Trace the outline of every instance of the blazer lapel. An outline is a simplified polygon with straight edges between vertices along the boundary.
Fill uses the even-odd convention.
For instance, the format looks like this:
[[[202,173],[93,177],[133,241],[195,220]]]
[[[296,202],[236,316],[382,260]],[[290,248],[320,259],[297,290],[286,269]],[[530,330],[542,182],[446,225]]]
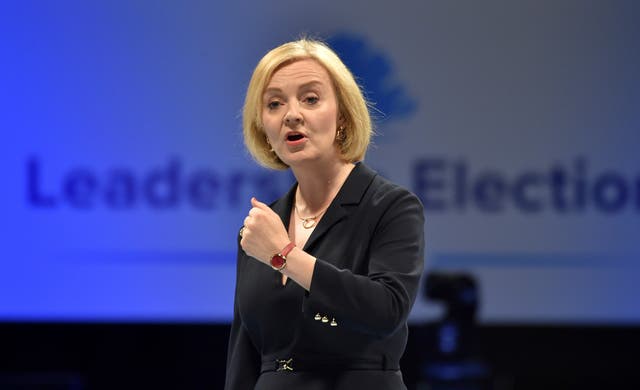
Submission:
[[[324,236],[329,229],[338,222],[349,215],[349,207],[360,203],[361,199],[377,173],[369,168],[361,162],[358,162],[350,174],[307,241],[303,249],[305,251],[312,247],[320,238]],[[273,211],[279,215],[287,231],[289,227],[290,217],[297,187],[296,182],[285,195],[270,205]]]
[[[369,168],[360,161],[353,169],[343,184],[341,188],[307,241],[304,247],[305,251],[311,248],[320,238],[324,236],[329,229],[338,222],[349,215],[349,205],[355,205],[359,204],[365,192],[373,180],[377,173]],[[289,203],[288,211],[289,215],[291,211],[291,203]],[[293,189],[293,194],[295,194],[295,185]]]

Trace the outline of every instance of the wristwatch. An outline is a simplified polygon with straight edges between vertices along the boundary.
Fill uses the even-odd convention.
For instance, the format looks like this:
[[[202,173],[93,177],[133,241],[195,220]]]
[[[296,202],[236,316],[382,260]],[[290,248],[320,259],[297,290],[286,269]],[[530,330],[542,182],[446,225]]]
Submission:
[[[291,241],[281,252],[273,255],[270,260],[270,264],[274,270],[280,271],[286,267],[286,257],[295,246]]]

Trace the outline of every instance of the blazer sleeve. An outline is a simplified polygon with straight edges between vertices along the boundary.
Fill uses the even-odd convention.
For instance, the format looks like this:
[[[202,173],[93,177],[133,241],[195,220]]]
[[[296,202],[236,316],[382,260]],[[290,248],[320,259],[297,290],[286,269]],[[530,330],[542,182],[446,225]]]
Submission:
[[[241,276],[241,263],[243,260],[239,250],[238,253],[235,294],[234,301],[234,314],[229,339],[227,359],[225,385],[224,390],[253,390],[258,377],[260,373],[261,357],[250,338],[247,330],[243,324],[238,307],[238,291],[239,279]]]
[[[386,208],[382,214],[371,237],[368,264],[368,271],[366,275],[356,274],[348,269],[340,269],[327,261],[317,257],[309,292],[305,298],[303,309],[305,313],[313,313],[313,307],[317,304],[327,308],[340,324],[357,331],[381,337],[389,336],[405,323],[416,297],[420,279],[424,266],[424,217],[422,205],[415,195],[402,189],[390,195],[393,200],[385,202]]]

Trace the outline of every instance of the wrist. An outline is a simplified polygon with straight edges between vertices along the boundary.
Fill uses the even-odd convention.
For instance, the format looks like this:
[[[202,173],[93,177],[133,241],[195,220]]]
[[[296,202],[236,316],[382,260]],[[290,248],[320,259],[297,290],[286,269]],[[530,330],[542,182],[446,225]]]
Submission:
[[[294,242],[289,242],[283,249],[272,256],[269,261],[270,264],[273,269],[279,271],[283,270],[286,266],[287,256],[295,246]]]

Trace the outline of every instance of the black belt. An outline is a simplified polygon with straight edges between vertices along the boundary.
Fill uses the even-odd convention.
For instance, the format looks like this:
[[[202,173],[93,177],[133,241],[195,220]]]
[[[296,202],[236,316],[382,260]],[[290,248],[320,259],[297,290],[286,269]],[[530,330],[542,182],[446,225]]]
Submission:
[[[261,369],[261,373],[273,371],[280,372],[307,371],[337,371],[360,370],[399,370],[398,365],[389,365],[386,358],[382,357],[377,359],[373,358],[366,359],[362,358],[355,359],[351,358],[302,358],[295,357],[283,359],[266,359],[262,361]]]

